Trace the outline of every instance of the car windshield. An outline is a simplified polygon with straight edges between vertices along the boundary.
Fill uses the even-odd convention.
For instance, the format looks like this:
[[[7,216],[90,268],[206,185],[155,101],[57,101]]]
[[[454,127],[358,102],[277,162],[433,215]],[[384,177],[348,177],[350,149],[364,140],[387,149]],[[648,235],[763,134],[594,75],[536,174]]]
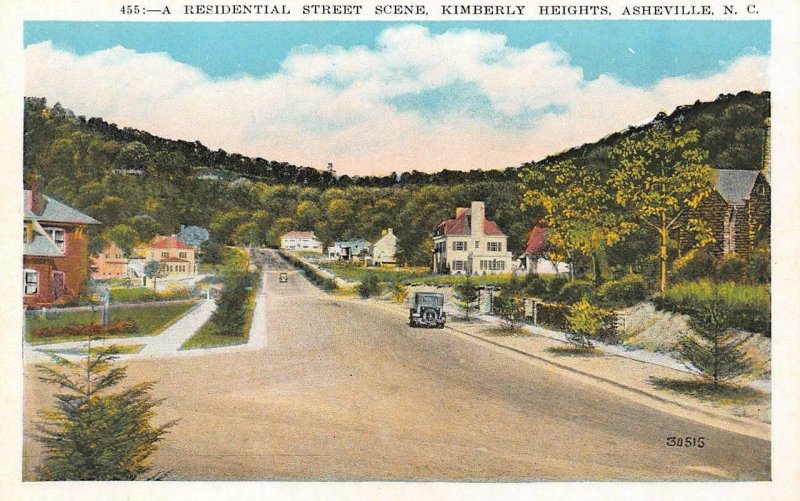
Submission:
[[[443,296],[436,294],[417,294],[415,301],[417,305],[426,306],[441,306],[443,303]]]

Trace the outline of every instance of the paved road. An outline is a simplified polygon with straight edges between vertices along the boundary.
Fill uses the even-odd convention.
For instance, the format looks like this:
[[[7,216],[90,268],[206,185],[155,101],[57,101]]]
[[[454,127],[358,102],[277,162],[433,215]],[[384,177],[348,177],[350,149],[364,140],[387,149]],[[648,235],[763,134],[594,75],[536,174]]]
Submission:
[[[155,458],[156,467],[170,470],[173,479],[302,479],[325,480],[416,479],[422,480],[665,479],[768,479],[771,443],[696,423],[637,403],[601,387],[491,349],[444,330],[408,328],[402,315],[367,302],[335,299],[318,291],[297,273],[290,273],[289,283],[279,284],[277,270],[266,280],[268,333],[264,349],[171,360],[128,362],[130,380],[158,379],[157,396],[166,398],[158,418],[182,418]],[[47,400],[28,368],[26,410],[28,417]],[[666,437],[673,435],[704,436],[706,444],[703,449],[666,447]],[[27,440],[31,466],[35,462],[36,448]]]

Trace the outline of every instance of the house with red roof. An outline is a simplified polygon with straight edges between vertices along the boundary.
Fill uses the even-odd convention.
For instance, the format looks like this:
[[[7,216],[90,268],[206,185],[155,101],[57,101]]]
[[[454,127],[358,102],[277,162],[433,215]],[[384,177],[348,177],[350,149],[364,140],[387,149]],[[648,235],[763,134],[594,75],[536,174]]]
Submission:
[[[196,256],[197,250],[193,247],[183,242],[174,235],[169,236],[160,236],[155,238],[153,242],[146,250],[146,261],[157,261],[159,264],[159,276],[188,276],[196,274]]]
[[[549,275],[570,272],[570,264],[552,260],[548,252],[547,230],[544,226],[535,225],[529,234],[525,250],[523,254],[520,258],[520,268],[525,270],[530,274]]]
[[[320,253],[320,255],[323,251],[322,243],[320,241],[312,231],[290,231],[280,236],[281,245],[281,249],[293,251],[298,251]]]
[[[436,226],[433,237],[433,253],[432,268],[434,273],[477,275],[512,273],[512,256],[507,247],[507,236],[494,221],[487,219],[485,215],[485,204],[481,201],[472,201],[470,208],[456,208],[455,217],[446,219]]]

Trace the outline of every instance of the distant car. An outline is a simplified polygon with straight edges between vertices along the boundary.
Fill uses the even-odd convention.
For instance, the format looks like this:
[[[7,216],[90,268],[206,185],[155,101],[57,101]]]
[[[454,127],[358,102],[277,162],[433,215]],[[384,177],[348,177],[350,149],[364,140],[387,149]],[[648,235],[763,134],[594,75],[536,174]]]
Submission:
[[[413,304],[409,313],[409,326],[414,327],[422,326],[444,328],[446,320],[446,314],[444,311],[444,295],[440,293],[426,292],[417,292],[414,296]]]
[[[286,272],[282,272],[279,276],[279,282],[282,283],[288,282],[288,275]]]

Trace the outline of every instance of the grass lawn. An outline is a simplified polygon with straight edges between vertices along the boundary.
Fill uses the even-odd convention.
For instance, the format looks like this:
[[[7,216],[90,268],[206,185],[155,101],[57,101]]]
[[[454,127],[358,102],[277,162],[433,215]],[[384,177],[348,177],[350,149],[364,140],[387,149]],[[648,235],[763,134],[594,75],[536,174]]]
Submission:
[[[210,321],[206,322],[198,331],[181,346],[181,350],[227,346],[243,344],[247,343],[253,318],[257,287],[253,287],[253,291],[248,300],[248,304],[243,331],[240,336],[226,335],[222,335],[215,333],[215,325]]]
[[[702,401],[710,402],[721,406],[750,404],[762,402],[769,400],[769,395],[754,388],[732,384],[720,384],[716,386],[707,381],[698,379],[675,379],[651,377],[649,382],[656,388],[690,396]]]
[[[175,304],[112,308],[110,314],[110,321],[121,319],[134,320],[136,324],[135,330],[115,337],[126,337],[149,336],[158,334],[182,316],[190,309],[195,306],[195,302],[183,302]],[[82,325],[100,322],[100,311],[80,311],[72,312],[56,313],[52,319],[33,314],[26,316],[25,337],[27,343],[36,344],[83,340],[83,336],[45,337],[35,337],[33,333],[37,329],[43,327],[58,327],[74,325]]]
[[[391,282],[397,280],[408,280],[423,275],[425,272],[414,269],[407,270],[403,269],[398,270],[391,268],[357,266],[333,262],[335,263],[321,263],[320,266],[331,271],[341,278],[351,281],[361,282],[366,275],[373,274],[378,277],[380,282]]]

